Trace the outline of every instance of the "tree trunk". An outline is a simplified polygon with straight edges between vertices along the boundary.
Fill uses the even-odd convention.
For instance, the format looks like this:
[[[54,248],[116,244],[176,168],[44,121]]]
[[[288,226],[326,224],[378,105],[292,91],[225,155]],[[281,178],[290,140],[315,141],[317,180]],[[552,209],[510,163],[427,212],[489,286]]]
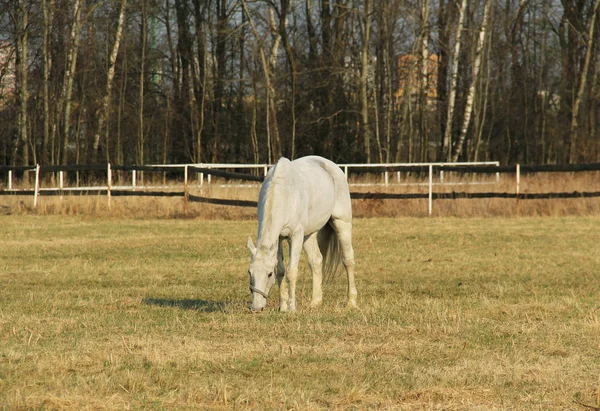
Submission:
[[[205,8],[201,7],[201,1],[194,0],[194,9],[196,33],[197,60],[199,68],[199,72],[193,79],[195,84],[194,88],[195,94],[195,102],[194,107],[190,107],[190,110],[194,109],[193,117],[195,120],[195,145],[196,147],[194,159],[198,163],[202,162],[202,149],[205,115],[206,89],[206,81],[207,77],[206,68],[206,37],[204,31]]]
[[[63,86],[64,106],[63,143],[62,164],[68,164],[69,135],[71,130],[70,126],[71,116],[71,99],[75,72],[76,68],[80,37],[80,18],[82,5],[80,0],[75,0],[72,26],[70,36],[70,44],[67,59],[67,66]]]
[[[458,159],[462,149],[467,134],[473,108],[473,105],[476,94],[476,87],[479,75],[481,64],[483,47],[486,39],[491,0],[486,0],[484,11],[483,18],[473,62],[471,84],[468,91],[463,120],[459,136],[451,161],[455,163]]]
[[[18,45],[18,85],[19,107],[18,121],[19,135],[23,152],[23,165],[29,165],[29,150],[28,131],[27,127],[28,121],[27,115],[28,95],[28,16],[29,12],[28,7],[28,1],[24,0],[19,0],[19,16]]]
[[[110,114],[110,106],[111,94],[117,56],[120,45],[125,17],[125,15],[127,0],[122,0],[119,14],[118,23],[115,35],[115,39],[109,59],[109,66],[106,81],[106,89],[99,115],[97,129],[94,138],[94,144],[93,146],[95,157],[99,149],[100,137],[105,122],[107,122]],[[110,127],[107,123],[105,138],[106,161],[110,164],[109,133]]]
[[[290,5],[290,0],[280,0],[280,12],[279,29],[280,37],[282,41],[288,62],[290,71],[290,77],[292,85],[291,108],[292,125],[291,136],[290,158],[295,159],[296,133],[296,125],[297,121],[296,116],[297,79],[297,73],[296,60],[289,39],[287,31],[287,24]]]
[[[360,83],[361,124],[363,133],[364,145],[367,163],[371,163],[371,129],[369,121],[368,108],[368,84],[369,62],[369,50],[371,23],[371,0],[365,0],[361,26],[362,30],[361,66]]]
[[[420,122],[419,121],[420,130],[420,140],[421,150],[420,161],[423,162],[427,161],[427,155],[429,143],[428,126],[427,122],[428,118],[429,107],[428,103],[429,85],[428,77],[429,71],[429,20],[429,0],[422,0],[421,9],[422,24],[421,37],[421,59],[420,63],[421,67],[419,102]]]
[[[573,163],[577,161],[577,141],[579,129],[579,124],[578,120],[581,103],[584,94],[586,90],[588,72],[590,64],[592,52],[594,36],[595,22],[598,11],[600,7],[600,0],[595,0],[593,8],[591,11],[591,20],[589,24],[586,51],[584,64],[582,70],[581,76],[579,80],[579,85],[573,106],[572,118],[570,130],[569,162]]]
[[[452,57],[452,64],[450,70],[450,83],[445,131],[443,142],[443,150],[442,161],[450,161],[452,141],[452,126],[456,97],[458,77],[458,68],[460,56],[461,42],[467,0],[461,0],[461,5],[459,11],[459,18],[455,38],[454,51]]]
[[[437,112],[441,138],[438,147],[438,161],[445,161],[444,152],[446,132],[447,112],[447,91],[448,57],[449,37],[450,39],[448,24],[450,8],[445,5],[445,0],[440,0],[438,10],[438,26],[439,40],[437,72]]]
[[[264,45],[260,42],[259,47],[260,58],[265,78],[265,85],[267,97],[266,107],[267,127],[268,162],[274,162],[281,154],[281,150],[277,136],[277,125],[276,118],[273,119],[273,128],[271,125],[271,117],[276,109],[271,81],[271,73],[265,52]],[[245,0],[241,0],[244,12],[247,17],[255,38],[259,41],[260,37],[255,26],[251,15],[250,14]],[[278,45],[279,40],[276,40],[271,50],[271,59],[275,58],[276,54],[276,49],[275,45]],[[273,140],[271,140],[271,133],[274,133]],[[255,99],[258,97],[255,93]]]
[[[140,41],[141,45],[140,56],[140,70],[139,77],[138,100],[138,122],[137,145],[137,164],[142,165],[145,161],[145,152],[144,154],[145,144],[144,117],[145,76],[145,64],[146,56],[147,34],[147,26],[148,22],[147,17],[147,5],[146,0],[142,0],[142,11],[140,33],[141,37]]]
[[[54,14],[54,0],[51,0],[49,5],[47,0],[42,0],[43,17],[44,21],[43,40],[43,48],[42,52],[43,56],[43,104],[44,108],[43,113],[43,138],[41,158],[42,163],[46,164],[49,160],[48,151],[49,151],[50,129],[50,105],[49,82],[49,76],[51,65],[51,57],[49,47],[49,38],[51,30],[51,24],[50,22]]]

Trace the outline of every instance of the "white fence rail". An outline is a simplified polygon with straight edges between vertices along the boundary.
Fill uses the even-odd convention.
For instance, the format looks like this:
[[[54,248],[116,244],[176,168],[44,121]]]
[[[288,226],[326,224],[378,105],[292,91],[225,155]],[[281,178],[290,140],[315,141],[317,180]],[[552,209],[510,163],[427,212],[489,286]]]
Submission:
[[[188,164],[137,166],[114,166],[108,165],[43,166],[17,167],[0,166],[0,172],[8,172],[6,188],[0,188],[0,195],[33,195],[33,205],[37,207],[39,195],[54,195],[61,196],[68,192],[97,192],[106,194],[109,208],[112,195],[131,195],[183,197],[185,212],[189,201],[226,205],[249,206],[257,206],[255,201],[219,199],[194,196],[189,193],[192,173],[198,174],[198,187],[211,183],[211,175],[230,179],[256,181],[252,186],[256,187],[262,177],[244,173],[225,171],[238,169],[259,169],[263,177],[271,166],[267,164]],[[427,177],[427,183],[415,183],[428,186],[428,193],[377,193],[351,192],[353,199],[427,199],[429,215],[432,215],[433,199],[480,198],[533,199],[600,197],[600,191],[583,192],[521,193],[520,184],[522,173],[534,173],[557,172],[564,173],[581,172],[600,172],[600,163],[545,165],[522,165],[501,166],[496,162],[482,162],[478,163],[444,163],[340,164],[347,177],[354,173],[382,173],[382,183],[370,183],[370,185],[385,186],[400,184],[401,172],[415,172]],[[514,192],[433,192],[435,185],[478,184],[474,182],[448,182],[444,176],[444,170],[454,173],[472,173],[497,174],[493,185],[498,183],[500,173],[515,174]],[[144,185],[140,172],[169,172],[179,170],[183,175],[183,191],[176,191],[175,186]],[[105,178],[106,184],[102,184],[84,187],[70,187],[65,185],[65,172],[95,172]],[[14,187],[14,171],[35,173],[33,189],[20,189]],[[113,175],[115,171],[131,173],[131,185],[113,185]],[[54,173],[58,180],[50,179],[55,186],[49,187],[41,187],[40,173]],[[396,173],[396,182],[389,181],[391,173]],[[439,181],[434,181],[435,172],[439,172]],[[166,192],[152,191],[167,188]],[[416,184],[408,182],[401,185]],[[141,179],[142,185],[137,184]]]

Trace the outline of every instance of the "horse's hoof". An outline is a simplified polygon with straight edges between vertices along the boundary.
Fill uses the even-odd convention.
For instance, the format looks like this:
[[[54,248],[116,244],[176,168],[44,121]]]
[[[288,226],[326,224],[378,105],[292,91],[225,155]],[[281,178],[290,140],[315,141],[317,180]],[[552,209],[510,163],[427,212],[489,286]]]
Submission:
[[[322,300],[314,300],[316,301],[311,301],[310,306],[310,308],[316,308],[321,306],[322,304]]]

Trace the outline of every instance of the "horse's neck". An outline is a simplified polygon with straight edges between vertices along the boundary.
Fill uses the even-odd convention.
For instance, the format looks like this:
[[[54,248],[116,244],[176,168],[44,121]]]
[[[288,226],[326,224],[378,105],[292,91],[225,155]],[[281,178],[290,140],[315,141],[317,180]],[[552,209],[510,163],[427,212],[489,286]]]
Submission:
[[[259,224],[258,231],[257,246],[270,247],[277,242],[286,221],[286,214],[288,210],[286,203],[288,199],[286,195],[281,192],[281,188],[275,181],[271,180],[266,190],[262,192],[259,201]]]

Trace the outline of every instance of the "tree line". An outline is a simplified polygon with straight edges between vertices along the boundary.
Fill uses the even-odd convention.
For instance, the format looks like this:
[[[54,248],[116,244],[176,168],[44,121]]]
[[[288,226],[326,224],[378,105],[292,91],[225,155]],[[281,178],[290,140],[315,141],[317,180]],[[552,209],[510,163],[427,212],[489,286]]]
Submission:
[[[272,162],[282,155],[293,158],[309,154],[320,154],[338,162],[402,162],[499,160],[503,163],[570,163],[599,161],[600,79],[599,0],[72,0],[0,0],[0,165],[103,163],[134,164],[221,162]]]

